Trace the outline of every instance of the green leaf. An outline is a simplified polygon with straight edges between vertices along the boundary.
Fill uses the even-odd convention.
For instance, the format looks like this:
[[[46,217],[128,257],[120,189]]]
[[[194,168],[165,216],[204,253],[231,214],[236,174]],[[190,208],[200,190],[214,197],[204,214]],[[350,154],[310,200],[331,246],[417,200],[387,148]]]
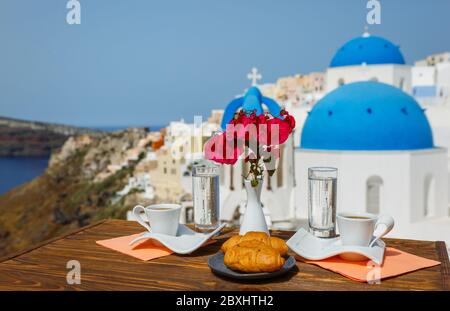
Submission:
[[[251,183],[252,187],[257,187],[259,183],[257,179],[252,179]]]

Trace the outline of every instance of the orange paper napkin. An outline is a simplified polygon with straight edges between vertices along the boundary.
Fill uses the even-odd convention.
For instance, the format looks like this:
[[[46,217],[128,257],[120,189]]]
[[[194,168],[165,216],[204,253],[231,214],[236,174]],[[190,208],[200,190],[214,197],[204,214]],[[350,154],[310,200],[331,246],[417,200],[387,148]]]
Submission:
[[[307,260],[297,255],[297,259],[308,263],[313,264],[340,274],[348,278],[361,282],[376,282],[379,280],[400,275],[421,269],[439,265],[440,262],[424,258],[401,251],[400,250],[388,247],[385,251],[385,258],[382,266],[380,266],[371,261],[352,262],[344,260],[337,256],[318,261],[311,260]]]
[[[134,244],[130,246],[129,243],[130,241],[142,234],[134,234],[132,235],[109,239],[96,241],[96,243],[103,246],[133,257],[146,261],[166,256],[173,254],[173,251],[172,251],[157,241],[152,239],[147,239],[140,242]],[[205,244],[205,246],[216,242],[213,240],[208,240]]]

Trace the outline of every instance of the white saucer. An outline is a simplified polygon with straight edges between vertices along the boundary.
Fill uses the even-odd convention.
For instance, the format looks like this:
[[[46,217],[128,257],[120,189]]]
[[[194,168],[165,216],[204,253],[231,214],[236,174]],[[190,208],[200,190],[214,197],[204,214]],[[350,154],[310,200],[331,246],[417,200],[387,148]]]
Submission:
[[[141,240],[150,238],[158,241],[165,246],[174,252],[180,254],[187,254],[191,253],[196,250],[200,247],[208,240],[221,230],[227,224],[223,223],[218,228],[208,234],[196,232],[186,226],[182,224],[179,225],[178,231],[176,236],[172,236],[168,235],[149,232],[144,233],[130,242],[129,245],[131,245]]]
[[[360,261],[369,259],[379,265],[383,263],[384,258],[385,244],[382,240],[378,240],[372,247],[352,246],[343,246],[339,237],[327,239],[316,237],[301,227],[287,242],[288,247],[302,257],[309,260],[321,260],[338,255],[345,260],[354,261]]]

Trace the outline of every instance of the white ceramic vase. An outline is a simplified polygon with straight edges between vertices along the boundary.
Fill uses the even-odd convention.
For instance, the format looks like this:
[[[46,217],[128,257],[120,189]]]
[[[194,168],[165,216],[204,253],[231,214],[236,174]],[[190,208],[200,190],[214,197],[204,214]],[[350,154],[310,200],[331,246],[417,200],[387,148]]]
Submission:
[[[240,235],[243,235],[248,232],[253,231],[264,232],[269,234],[268,227],[265,218],[262,206],[260,199],[263,180],[260,180],[257,186],[253,187],[250,180],[245,180],[244,183],[247,194],[247,198],[246,209],[244,214],[242,223],[240,227]]]

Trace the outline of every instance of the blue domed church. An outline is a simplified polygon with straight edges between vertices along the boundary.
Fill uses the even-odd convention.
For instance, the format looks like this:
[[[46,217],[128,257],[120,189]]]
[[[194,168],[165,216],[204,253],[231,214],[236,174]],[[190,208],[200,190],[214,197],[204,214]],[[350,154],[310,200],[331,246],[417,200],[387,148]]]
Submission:
[[[366,82],[358,82],[342,86],[325,97],[310,111],[303,128],[301,143],[302,148],[311,149],[334,150],[413,150],[434,148],[431,128],[424,111],[411,96],[392,86],[377,82],[368,81]]]
[[[307,217],[308,198],[306,192],[308,188],[307,171],[309,167],[320,166],[330,166],[339,168],[338,191],[338,211],[385,213],[395,218],[396,224],[393,235],[414,237],[414,233],[424,220],[446,216],[447,212],[447,149],[435,147],[431,128],[424,111],[412,97],[396,87],[383,83],[372,81],[344,84],[322,98],[309,112],[302,129],[300,148],[296,149],[295,157],[297,188],[297,205],[302,219]],[[340,65],[351,63],[351,59],[344,56],[336,55],[331,64]],[[393,53],[391,61],[402,61],[401,54]],[[357,61],[361,60],[362,55],[358,55]]]
[[[366,32],[361,36],[350,40],[337,50],[332,59],[326,74],[326,91],[330,92],[340,86],[359,81],[373,81],[380,82],[395,86],[409,94],[411,91],[411,66],[407,65],[399,46],[384,38],[377,36],[373,36]]]
[[[407,64],[399,46],[389,40],[366,33],[345,43],[332,56],[324,78],[325,83],[314,95],[314,104],[296,105],[287,95],[286,100],[277,99],[296,119],[297,127],[293,136],[283,147],[281,160],[276,175],[265,180],[265,189],[261,196],[268,222],[274,228],[291,229],[289,225],[299,220],[294,226],[306,224],[308,216],[308,167],[331,166],[339,169],[338,188],[338,211],[355,211],[390,214],[397,222],[390,236],[434,240],[450,234],[449,200],[449,164],[450,154],[439,145],[450,146],[450,139],[447,113],[432,106],[424,110],[412,96],[412,67]],[[239,213],[243,211],[241,178],[244,167],[238,162],[235,166],[224,168],[221,191],[223,220],[229,221],[235,217],[237,205]],[[276,114],[280,108],[268,98],[261,95],[274,96],[274,89],[270,87],[265,91],[263,84],[251,89],[247,94],[232,101],[225,111],[223,122],[225,125],[237,109],[250,106],[258,111],[264,109]],[[288,89],[286,80],[280,86],[282,93]],[[434,122],[431,127],[428,117]]]

